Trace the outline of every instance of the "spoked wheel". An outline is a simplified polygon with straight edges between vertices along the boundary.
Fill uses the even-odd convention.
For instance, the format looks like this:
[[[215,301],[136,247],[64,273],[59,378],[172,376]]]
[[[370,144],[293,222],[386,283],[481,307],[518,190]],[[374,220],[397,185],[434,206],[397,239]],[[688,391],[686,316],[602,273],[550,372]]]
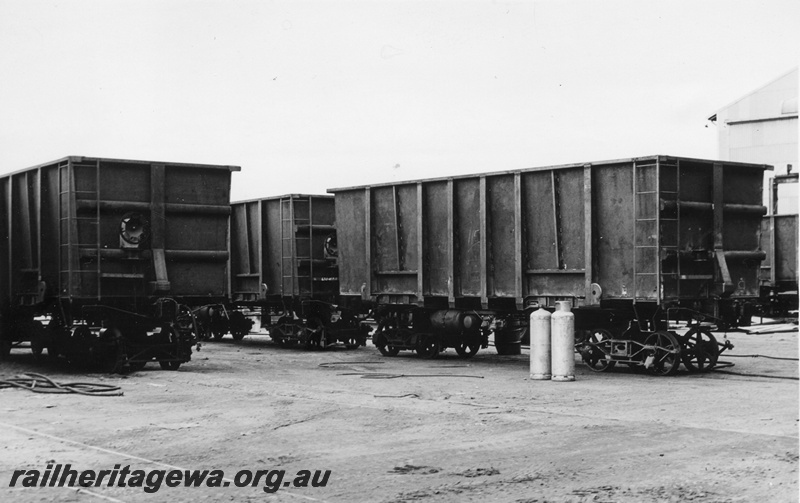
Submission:
[[[420,357],[428,359],[436,358],[440,351],[440,347],[436,337],[430,334],[420,334],[419,337],[416,348],[416,352]]]
[[[326,330],[324,325],[320,319],[316,318],[312,318],[308,320],[306,330],[310,331],[306,344],[306,349],[311,350],[318,350],[325,349],[328,343],[326,335]]]
[[[394,346],[388,345],[377,345],[376,347],[383,356],[393,357],[399,355],[400,349]]]
[[[30,348],[34,358],[38,359],[42,355],[47,343],[46,339],[47,337],[43,324],[36,320],[29,319],[17,323],[16,327],[16,331],[22,336],[23,340],[27,340],[30,341]]]
[[[305,345],[305,349],[313,351],[323,349],[323,346],[321,345],[319,336],[316,334],[312,334],[307,340]]]
[[[358,339],[353,337],[350,337],[345,343],[345,348],[348,349],[356,349],[361,345]]]
[[[13,343],[4,337],[0,333],[0,360],[8,359]]]
[[[99,364],[102,371],[108,373],[114,373],[121,372],[125,363],[125,356],[123,350],[124,341],[121,332],[115,328],[110,328],[101,332],[99,339],[97,355]]]
[[[238,311],[235,311],[230,314],[229,325],[230,323],[230,331],[232,336],[235,341],[240,341],[249,333],[252,323],[249,323],[244,314]]]
[[[296,339],[290,338],[281,338],[276,341],[281,347],[286,348],[292,348],[296,346],[298,341]]]
[[[269,334],[273,341],[282,347],[287,348],[293,347],[297,344],[299,335],[302,328],[296,324],[289,318],[279,320],[277,324],[269,327]]]
[[[598,372],[604,372],[613,369],[617,363],[602,349],[606,342],[613,338],[611,333],[604,329],[594,329],[591,333],[587,340],[586,344],[587,348],[581,352],[584,363],[592,370]]]
[[[181,362],[177,361],[171,361],[161,360],[160,359],[159,364],[162,370],[168,370],[173,371],[177,370],[181,366]]]
[[[128,364],[130,371],[134,372],[137,371],[141,370],[146,366],[147,362],[148,361],[139,360],[137,361],[129,361]]]
[[[673,375],[678,371],[681,355],[680,344],[675,336],[669,332],[659,331],[649,335],[645,341],[646,346],[653,346],[648,355],[645,362],[645,366],[650,374],[662,376]]]
[[[65,327],[57,322],[51,321],[44,330],[48,335],[47,336],[48,345],[46,346],[48,360],[49,359],[54,361],[57,360],[60,354],[59,350],[61,346],[61,341],[62,341],[70,337],[70,331]]]
[[[455,347],[456,352],[463,358],[470,358],[477,354],[480,348],[480,343],[475,343],[459,342]]]
[[[715,338],[707,328],[696,326],[684,335],[682,339],[683,346],[681,352],[681,358],[684,365],[690,372],[706,372],[712,369],[716,365],[719,355],[719,347]]]

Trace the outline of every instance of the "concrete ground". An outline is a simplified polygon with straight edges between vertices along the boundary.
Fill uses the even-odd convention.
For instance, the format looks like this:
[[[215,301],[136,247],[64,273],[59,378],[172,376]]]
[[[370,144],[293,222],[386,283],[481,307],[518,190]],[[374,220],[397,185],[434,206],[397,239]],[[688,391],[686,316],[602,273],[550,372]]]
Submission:
[[[230,338],[208,343],[177,371],[162,371],[152,362],[143,370],[125,376],[100,374],[72,368],[61,362],[35,362],[29,352],[17,348],[0,366],[0,380],[26,372],[42,373],[60,382],[87,381],[118,385],[124,396],[45,395],[14,389],[0,389],[0,501],[29,502],[62,501],[240,501],[427,502],[456,501],[555,502],[798,502],[798,341],[796,332],[771,334],[728,333],[736,348],[721,358],[736,365],[705,374],[680,373],[673,377],[654,377],[626,368],[596,374],[578,361],[575,382],[530,381],[528,355],[498,356],[491,347],[464,361],[451,349],[435,360],[423,360],[406,351],[393,358],[382,357],[373,346],[312,352],[275,347],[266,335],[252,335],[235,344]],[[22,476],[9,488],[15,470],[45,470],[47,464],[71,464],[73,469],[99,471],[130,466],[130,470],[225,470],[218,487],[162,487],[150,494],[141,487],[22,487]],[[295,487],[292,482],[301,470],[331,470],[326,487]],[[269,470],[255,487],[235,487],[239,470]],[[286,472],[278,488],[279,469]]]

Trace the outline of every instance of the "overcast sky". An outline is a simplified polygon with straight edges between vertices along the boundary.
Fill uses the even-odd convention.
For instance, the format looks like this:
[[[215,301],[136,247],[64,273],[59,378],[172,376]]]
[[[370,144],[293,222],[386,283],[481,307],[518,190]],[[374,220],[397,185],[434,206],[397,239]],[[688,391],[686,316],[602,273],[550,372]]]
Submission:
[[[326,188],[379,182],[658,154],[717,158],[716,129],[706,119],[721,108],[798,65],[800,4],[797,0],[727,1],[380,1],[86,1],[0,0],[0,174],[71,155],[241,165],[232,182],[234,200],[292,193],[323,193]]]

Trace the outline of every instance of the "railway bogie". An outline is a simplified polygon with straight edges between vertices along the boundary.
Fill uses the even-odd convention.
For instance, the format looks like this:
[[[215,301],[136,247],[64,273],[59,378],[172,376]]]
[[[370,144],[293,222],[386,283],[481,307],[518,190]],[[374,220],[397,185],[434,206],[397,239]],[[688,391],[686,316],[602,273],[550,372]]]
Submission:
[[[402,350],[414,351],[423,358],[434,358],[448,348],[454,348],[461,358],[469,358],[477,354],[480,349],[488,347],[488,323],[476,312],[467,312],[456,310],[434,310],[415,308],[392,309],[388,306],[383,306],[375,313],[379,324],[371,340],[384,356],[395,356]]]

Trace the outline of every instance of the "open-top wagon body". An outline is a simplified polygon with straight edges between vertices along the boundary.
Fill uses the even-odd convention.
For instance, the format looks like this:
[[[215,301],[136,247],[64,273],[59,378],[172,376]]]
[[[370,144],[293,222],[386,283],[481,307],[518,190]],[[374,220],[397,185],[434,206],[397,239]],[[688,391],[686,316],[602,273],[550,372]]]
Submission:
[[[765,210],[760,201],[762,177],[768,166],[661,156],[647,157],[334,189],[339,247],[339,274],[342,302],[374,306],[380,326],[372,341],[387,355],[402,349],[415,349],[423,355],[434,355],[447,346],[466,356],[473,355],[492,333],[499,353],[516,353],[528,326],[529,309],[539,306],[553,307],[556,300],[572,300],[580,340],[596,339],[588,358],[632,357],[637,348],[629,341],[651,349],[648,338],[666,330],[666,319],[684,318],[732,326],[748,318],[748,305],[759,295],[759,265],[764,256],[759,247],[760,222]],[[675,341],[672,333],[660,336],[690,359],[698,352],[693,342]],[[697,344],[717,356],[716,341],[712,352],[706,329]]]
[[[228,298],[227,239],[231,172],[239,167],[78,157],[69,157],[0,177],[0,284],[2,288],[2,321],[0,337],[4,353],[21,341],[29,341],[36,355],[46,349],[50,356],[64,355],[73,360],[89,359],[101,362],[109,370],[142,366],[151,360],[158,360],[163,368],[176,369],[190,358],[196,330],[191,307]]]
[[[281,196],[232,203],[230,265],[232,288],[232,308],[212,312],[214,337],[221,338],[228,330],[237,341],[246,335],[252,324],[243,313],[247,309],[260,318],[262,327],[266,328],[274,341],[286,347],[297,346],[320,348],[339,342],[355,348],[366,343],[366,332],[355,312],[338,307],[337,243],[333,195],[288,194]]]

